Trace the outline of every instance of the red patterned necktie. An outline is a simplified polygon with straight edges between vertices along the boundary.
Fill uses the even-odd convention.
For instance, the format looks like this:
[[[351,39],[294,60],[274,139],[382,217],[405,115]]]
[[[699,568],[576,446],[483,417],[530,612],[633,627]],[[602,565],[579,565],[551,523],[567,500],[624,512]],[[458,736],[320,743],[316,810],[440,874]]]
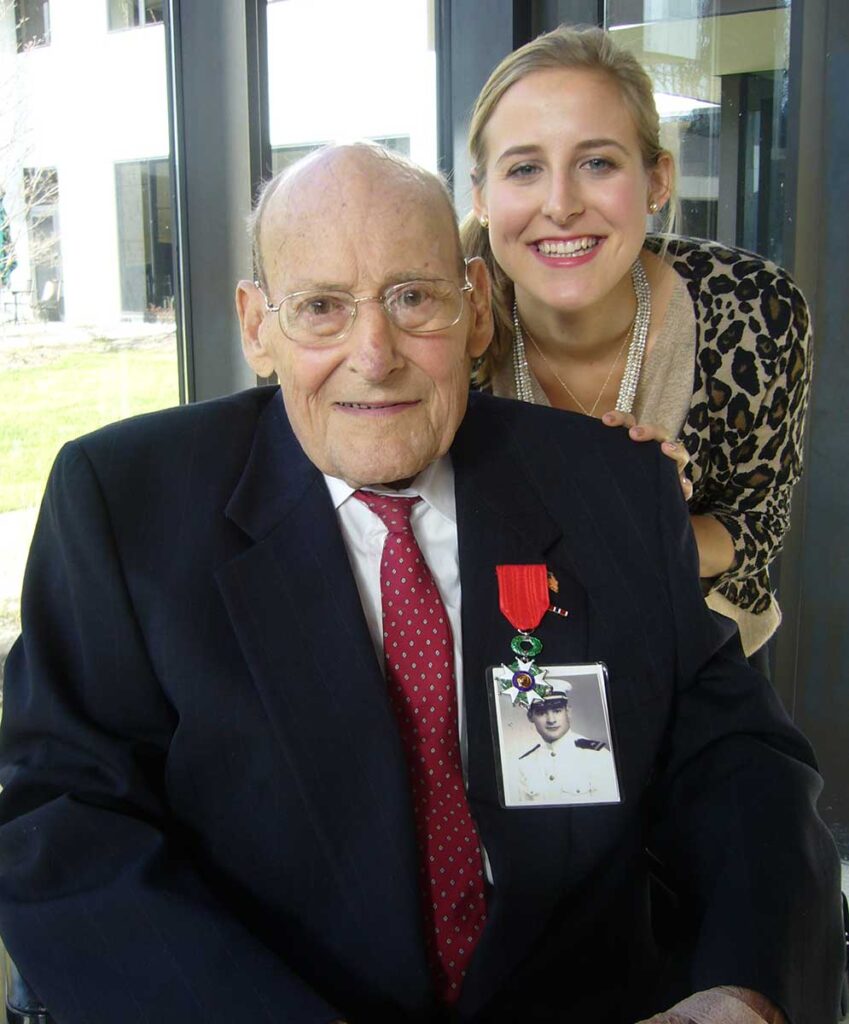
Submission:
[[[417,834],[428,950],[437,990],[445,1003],[455,1001],[486,915],[481,850],[465,792],[459,747],[452,633],[443,601],[409,524],[413,505],[421,499],[356,491],[354,495],[382,520],[388,530],[381,559],[381,589],[385,662],[388,687],[407,755]]]

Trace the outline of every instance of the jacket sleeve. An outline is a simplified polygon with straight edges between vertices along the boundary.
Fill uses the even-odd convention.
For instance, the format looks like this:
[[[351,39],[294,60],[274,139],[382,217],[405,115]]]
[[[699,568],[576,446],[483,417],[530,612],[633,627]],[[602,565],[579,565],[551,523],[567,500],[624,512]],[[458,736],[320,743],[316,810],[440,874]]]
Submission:
[[[703,323],[699,368],[706,378],[707,406],[691,410],[690,421],[704,419],[709,437],[702,480],[697,486],[690,512],[711,514],[728,530],[734,545],[734,564],[710,583],[721,590],[766,568],[778,553],[789,524],[792,491],[801,474],[804,426],[811,379],[812,345],[809,311],[803,295],[783,271],[768,264],[756,276],[759,292],[746,300],[735,298],[735,314],[729,326],[707,342],[708,326]]]
[[[77,443],[61,452],[48,484],[27,568],[22,605],[23,632],[7,661],[0,752],[4,790],[0,799],[0,932],[19,969],[62,1024],[132,1024],[154,1020],[167,1024],[292,1021],[320,1024],[341,1016],[284,965],[243,923],[221,905],[213,888],[192,863],[188,843],[170,821],[164,782],[171,738],[179,722],[157,681],[133,609],[103,498],[88,459]]]
[[[680,498],[675,492],[674,474],[661,467],[660,515],[665,542],[667,575],[678,642],[678,667],[672,719],[657,773],[649,847],[668,871],[693,938],[683,958],[683,978],[670,1000],[719,985],[738,985],[764,994],[783,1010],[790,1024],[828,1024],[836,1019],[843,965],[839,862],[834,844],[815,807],[821,784],[811,747],[788,719],[768,682],[744,661],[736,634],[725,640],[727,625],[704,608],[694,569],[698,558]]]

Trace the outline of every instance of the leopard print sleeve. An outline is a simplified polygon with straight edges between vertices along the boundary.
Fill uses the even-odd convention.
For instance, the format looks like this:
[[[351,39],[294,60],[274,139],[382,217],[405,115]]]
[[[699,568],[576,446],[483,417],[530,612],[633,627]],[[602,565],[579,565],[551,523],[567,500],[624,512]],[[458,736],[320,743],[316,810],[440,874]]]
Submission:
[[[778,552],[789,525],[791,491],[801,475],[803,434],[810,383],[812,354],[810,318],[806,301],[787,273],[774,264],[752,254],[713,243],[676,240],[666,256],[685,280],[696,310],[696,357],[693,400],[681,434],[692,461],[693,495],[691,513],[712,515],[729,530],[736,554],[732,568],[709,583],[735,605],[756,613],[766,610],[770,602],[767,568]]]

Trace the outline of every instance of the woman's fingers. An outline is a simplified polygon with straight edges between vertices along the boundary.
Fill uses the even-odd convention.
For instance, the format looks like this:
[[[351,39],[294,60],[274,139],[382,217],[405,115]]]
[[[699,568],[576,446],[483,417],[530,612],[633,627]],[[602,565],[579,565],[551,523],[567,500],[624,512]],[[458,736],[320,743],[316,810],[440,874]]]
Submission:
[[[685,499],[689,501],[692,496],[693,490],[692,482],[687,477],[685,472],[690,459],[688,453],[680,441],[662,441],[661,446],[663,453],[675,461],[678,469],[679,479]]]
[[[621,412],[617,410],[613,410],[606,413],[602,416],[602,421],[605,425],[618,427],[623,426],[627,428],[633,428],[636,424],[636,419],[632,414]]]
[[[635,440],[642,441],[653,440],[658,442],[671,441],[668,431],[662,426],[654,424],[640,424],[632,426],[629,430],[629,435]]]
[[[683,471],[689,461],[689,455],[681,442],[664,440],[661,444],[661,448],[664,453],[678,464],[679,472]]]
[[[633,440],[642,441],[654,440],[660,442],[671,440],[669,433],[664,427],[654,424],[638,424],[633,414],[618,411],[618,409],[604,414],[602,421],[609,426],[620,426],[628,429],[629,435]]]

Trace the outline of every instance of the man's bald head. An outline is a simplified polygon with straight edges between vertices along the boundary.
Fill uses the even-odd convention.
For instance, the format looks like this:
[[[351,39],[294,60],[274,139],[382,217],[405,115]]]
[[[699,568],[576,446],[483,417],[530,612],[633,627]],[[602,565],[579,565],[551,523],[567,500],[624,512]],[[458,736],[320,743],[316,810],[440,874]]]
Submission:
[[[375,144],[363,142],[319,148],[280,172],[261,188],[249,222],[256,279],[264,290],[268,289],[269,254],[265,248],[268,244],[265,229],[269,213],[285,225],[287,209],[303,200],[306,193],[312,197],[328,188],[337,189],[340,199],[339,216],[343,215],[350,183],[355,178],[361,188],[364,181],[383,194],[390,189],[407,198],[406,202],[423,204],[431,208],[436,218],[444,221],[446,230],[452,233],[457,256],[458,271],[462,272],[463,257],[452,197],[443,179],[418,166],[399,154]],[[403,207],[399,212],[398,231],[404,231]],[[275,232],[275,244],[279,245],[281,237]]]
[[[256,238],[264,290],[247,280],[239,283],[236,297],[246,358],[259,377],[276,372],[289,422],[308,459],[322,471],[356,487],[410,480],[448,450],[464,414],[468,398],[471,361],[484,352],[492,331],[488,276],[481,260],[465,265],[460,250],[456,219],[449,197],[437,177],[378,147],[356,144],[316,152],[271,183],[258,206]],[[335,316],[333,331],[286,332],[290,315],[320,326]],[[440,322],[424,330],[403,326],[422,311]]]

